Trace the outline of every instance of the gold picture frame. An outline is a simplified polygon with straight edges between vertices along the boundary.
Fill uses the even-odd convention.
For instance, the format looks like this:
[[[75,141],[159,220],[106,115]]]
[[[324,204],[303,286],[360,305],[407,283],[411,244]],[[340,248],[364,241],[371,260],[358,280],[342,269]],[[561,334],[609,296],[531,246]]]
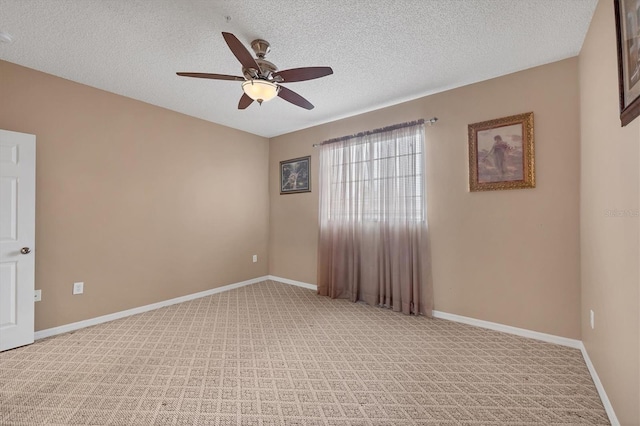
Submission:
[[[501,190],[528,188],[535,188],[534,133],[533,111],[525,113],[472,124],[468,125],[469,161],[469,187],[472,192],[478,191]]]
[[[620,114],[621,126],[625,126],[640,115],[640,0],[614,0],[617,45],[619,92]]]

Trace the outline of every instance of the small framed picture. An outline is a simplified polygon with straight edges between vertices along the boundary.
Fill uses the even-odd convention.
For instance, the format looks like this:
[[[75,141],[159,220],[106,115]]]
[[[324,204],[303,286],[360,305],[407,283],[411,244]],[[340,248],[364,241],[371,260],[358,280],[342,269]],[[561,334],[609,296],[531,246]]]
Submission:
[[[469,151],[469,179],[470,191],[504,190],[508,189],[535,188],[534,134],[533,127],[533,112],[527,113],[481,122],[468,125]]]
[[[280,162],[280,182],[281,188],[280,193],[283,194],[309,192],[311,191],[310,182],[310,156],[298,158]]]
[[[619,87],[620,117],[621,125],[625,126],[640,115],[640,0],[614,0],[617,41]]]

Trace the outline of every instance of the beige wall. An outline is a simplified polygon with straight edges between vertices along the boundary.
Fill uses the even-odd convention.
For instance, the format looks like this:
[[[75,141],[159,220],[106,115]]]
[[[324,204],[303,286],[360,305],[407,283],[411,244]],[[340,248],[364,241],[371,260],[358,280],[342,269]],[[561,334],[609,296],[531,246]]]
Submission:
[[[331,138],[420,118],[439,117],[438,124],[426,129],[428,212],[433,258],[433,275],[436,310],[452,313],[576,339],[580,339],[579,222],[579,105],[577,57],[539,67],[274,138],[270,142],[270,274],[277,276],[316,284],[316,255],[318,212],[318,193],[315,186],[310,194],[278,195],[279,161],[312,154],[312,186],[318,182],[318,153],[311,145]],[[533,189],[472,193],[468,192],[467,124],[529,111],[535,112],[535,126],[537,188]]]
[[[619,119],[616,45],[613,1],[600,0],[579,58],[581,109],[581,210],[582,335],[585,346],[603,384],[619,420],[624,425],[640,425],[639,403],[640,395],[639,385],[640,363],[639,293],[640,281],[638,267],[640,261],[639,242],[639,172],[640,118],[621,129]],[[589,321],[589,309],[595,312],[595,329],[591,329]],[[614,216],[606,214],[613,210]]]
[[[8,63],[0,61],[0,128],[37,135],[36,288],[42,289],[42,301],[36,304],[36,331],[245,280],[267,274],[268,210],[268,139],[217,125]],[[72,297],[73,281],[85,281],[85,294]],[[258,254],[260,262],[253,264],[251,254]]]

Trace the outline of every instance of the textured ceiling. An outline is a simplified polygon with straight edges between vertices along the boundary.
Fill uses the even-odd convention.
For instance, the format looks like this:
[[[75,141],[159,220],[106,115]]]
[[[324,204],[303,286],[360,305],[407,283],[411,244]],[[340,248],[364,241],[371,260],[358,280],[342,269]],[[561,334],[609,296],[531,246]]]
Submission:
[[[437,92],[578,55],[598,0],[353,0],[349,2],[334,0],[108,0],[0,0],[0,30],[13,35],[14,43],[0,45],[0,58],[61,77],[252,133],[270,137],[401,102]],[[286,85],[315,104],[315,109],[307,111],[278,98],[259,106],[256,102],[243,112],[236,109],[242,91],[240,82],[193,79],[175,76],[176,71],[206,72],[241,75],[241,67],[220,36],[222,31],[234,33],[248,48],[252,39],[263,38],[271,43],[271,52],[266,58],[282,69],[310,66],[332,66],[335,75],[312,81],[292,83]]]

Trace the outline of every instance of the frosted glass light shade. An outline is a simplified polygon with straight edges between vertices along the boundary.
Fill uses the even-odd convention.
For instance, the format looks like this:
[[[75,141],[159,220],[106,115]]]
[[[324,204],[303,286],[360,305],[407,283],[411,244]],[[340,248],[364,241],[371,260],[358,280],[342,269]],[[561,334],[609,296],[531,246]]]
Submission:
[[[268,81],[262,80],[247,80],[242,85],[243,91],[252,99],[261,103],[272,99],[277,96],[278,90],[278,86],[275,84]]]

